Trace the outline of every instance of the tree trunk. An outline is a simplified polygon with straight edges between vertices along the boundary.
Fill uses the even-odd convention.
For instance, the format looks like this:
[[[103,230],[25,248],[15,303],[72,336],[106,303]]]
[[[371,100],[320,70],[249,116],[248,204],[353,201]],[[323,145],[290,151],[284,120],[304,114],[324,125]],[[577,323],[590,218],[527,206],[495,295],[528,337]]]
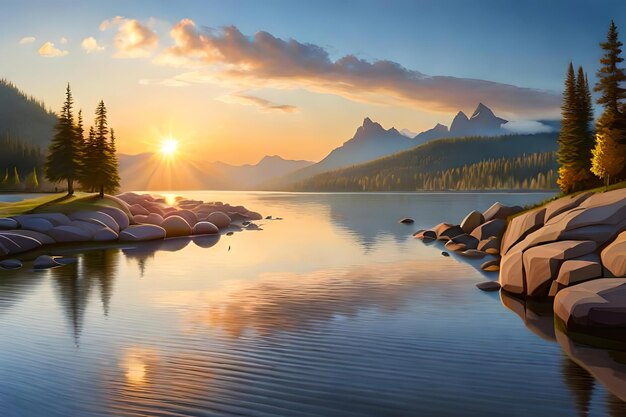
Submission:
[[[68,189],[67,192],[70,196],[74,194],[73,184],[73,180],[72,178],[68,178],[67,181],[68,185]]]
[[[100,188],[99,195],[100,198],[104,198],[104,188],[101,184]]]

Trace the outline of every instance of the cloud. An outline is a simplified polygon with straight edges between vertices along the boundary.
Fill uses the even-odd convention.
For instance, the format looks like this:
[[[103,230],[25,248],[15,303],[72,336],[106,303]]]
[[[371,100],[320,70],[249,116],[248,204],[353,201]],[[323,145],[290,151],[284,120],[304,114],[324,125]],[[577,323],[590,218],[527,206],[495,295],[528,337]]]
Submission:
[[[65,50],[58,49],[52,42],[46,42],[40,47],[39,51],[39,55],[46,57],[60,57],[65,56],[69,54],[69,51]]]
[[[63,37],[61,37],[59,41],[59,43],[63,45],[67,44],[68,41],[67,38]]]
[[[117,31],[114,40],[117,51],[114,56],[117,58],[141,58],[150,56],[154,50],[158,47],[158,37],[156,33],[147,26],[134,19],[128,19],[121,16],[117,16],[112,19],[106,20],[101,23],[99,27],[101,32],[116,27]]]
[[[393,104],[400,103],[433,111],[453,112],[463,108],[473,107],[479,102],[486,102],[508,117],[530,115],[559,115],[560,95],[543,91],[483,80],[441,76],[432,76],[408,69],[398,63],[387,60],[368,61],[349,54],[333,61],[326,50],[318,45],[277,38],[267,32],[258,32],[252,37],[245,36],[233,25],[218,30],[199,30],[191,19],[183,19],[174,26],[169,33],[175,44],[156,56],[155,63],[178,67],[201,69],[185,75],[187,82],[211,82],[235,84],[240,87],[251,87],[268,86],[282,88],[306,88],[312,91],[335,94],[357,101]]]
[[[292,113],[290,112],[295,112],[299,109],[296,106],[283,104],[277,104],[262,98],[254,96],[242,94],[230,94],[221,98],[222,102],[231,103],[257,107],[263,111],[274,111]]]
[[[32,36],[28,36],[20,39],[19,44],[23,45],[24,44],[30,44],[35,42],[36,40],[36,38]]]
[[[104,50],[104,46],[99,45],[94,37],[86,37],[88,38],[84,38],[81,44],[82,49],[86,51],[86,53],[90,53],[102,51]]]
[[[553,132],[559,130],[554,127],[543,123],[538,121],[519,120],[521,121],[511,121],[501,126],[512,133],[519,134],[525,134],[546,133]]]

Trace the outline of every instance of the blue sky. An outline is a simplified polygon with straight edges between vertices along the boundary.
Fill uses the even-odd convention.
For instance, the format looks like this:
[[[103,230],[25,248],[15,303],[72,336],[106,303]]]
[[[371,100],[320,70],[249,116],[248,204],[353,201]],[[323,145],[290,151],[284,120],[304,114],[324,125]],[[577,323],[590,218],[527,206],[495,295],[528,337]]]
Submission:
[[[246,117],[264,137],[277,136],[270,129],[281,123],[290,138],[302,127],[324,124],[330,127],[322,132],[333,139],[303,139],[302,156],[289,149],[291,156],[316,158],[328,151],[327,147],[345,140],[366,115],[379,120],[386,126],[407,127],[415,131],[427,128],[439,121],[448,125],[457,108],[470,113],[474,104],[454,100],[432,106],[396,95],[382,101],[327,88],[327,84],[338,80],[315,80],[315,88],[310,87],[308,78],[300,87],[301,76],[287,88],[264,84],[229,87],[212,81],[202,86],[194,79],[193,89],[158,87],[147,83],[184,73],[180,65],[154,65],[154,58],[113,60],[113,32],[97,29],[103,20],[123,16],[149,26],[159,36],[159,48],[152,51],[155,56],[172,43],[167,32],[182,19],[191,19],[200,33],[204,27],[217,28],[232,25],[244,36],[251,37],[263,30],[278,40],[294,39],[301,44],[312,44],[323,49],[333,62],[350,54],[363,61],[389,60],[408,70],[428,75],[478,79],[560,94],[566,65],[571,60],[584,66],[593,82],[600,54],[598,43],[604,39],[610,19],[614,19],[619,28],[626,32],[626,1],[508,1],[314,1],[123,1],[89,2],[4,0],[2,4],[3,23],[0,27],[0,51],[4,58],[0,63],[0,75],[14,81],[26,91],[42,98],[55,109],[62,99],[59,86],[69,81],[84,92],[76,97],[79,105],[91,103],[101,96],[119,108],[129,102],[144,106],[138,96],[172,95],[170,102],[207,100],[208,107],[223,120]],[[171,110],[159,113],[184,134],[201,140],[201,124],[191,127],[191,116]],[[299,110],[290,116],[232,104],[252,96],[279,105],[288,105]],[[36,52],[44,41],[53,41],[58,49],[62,37],[67,39],[68,55],[52,59],[39,57]],[[80,41],[88,36],[94,36],[105,48],[101,54],[80,55]],[[137,137],[140,128],[161,134],[165,127],[145,121],[143,126],[131,126],[121,119],[121,129]],[[530,118],[528,104],[523,108],[503,108],[500,113],[514,119]],[[326,108],[340,105],[346,116],[343,121]],[[29,36],[36,37],[34,45],[18,45],[20,39]],[[224,100],[222,96],[234,92],[237,100]],[[258,79],[277,74],[274,66],[271,73],[259,75]],[[103,85],[101,91],[94,87],[94,78]],[[287,138],[283,136],[274,149],[278,150]],[[238,137],[247,135],[242,129]],[[227,140],[238,141],[234,135]],[[221,134],[213,130],[212,137]]]

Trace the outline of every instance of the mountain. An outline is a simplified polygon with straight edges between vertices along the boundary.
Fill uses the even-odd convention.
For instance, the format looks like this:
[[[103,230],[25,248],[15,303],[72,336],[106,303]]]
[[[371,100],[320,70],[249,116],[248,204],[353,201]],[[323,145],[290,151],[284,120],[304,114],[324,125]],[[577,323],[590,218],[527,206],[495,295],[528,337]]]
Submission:
[[[411,138],[415,137],[418,134],[406,128],[404,128],[400,130],[400,133],[404,136]]]
[[[440,138],[448,135],[448,127],[439,123],[433,128],[415,135],[415,139],[421,142],[425,142],[429,140]]]
[[[56,114],[46,109],[43,103],[27,95],[20,90],[13,84],[4,79],[0,79],[0,136],[8,137],[14,140],[18,140],[29,144],[47,147],[53,135],[54,126],[57,120]]]
[[[556,159],[557,140],[558,132],[527,135],[507,135],[492,137],[476,137],[448,138],[431,141],[408,150],[361,164],[322,173],[294,183],[284,189],[290,191],[400,191],[462,189],[477,189],[550,188],[555,186],[557,164]]]
[[[257,164],[237,166],[219,162],[168,161],[158,154],[154,153],[144,153],[135,155],[118,154],[119,168],[123,190],[181,190],[204,189],[229,190],[249,190],[257,188],[260,183],[270,180],[275,177],[287,175],[291,172],[313,164],[313,162],[296,160],[286,160],[278,156],[267,156],[261,159]]]

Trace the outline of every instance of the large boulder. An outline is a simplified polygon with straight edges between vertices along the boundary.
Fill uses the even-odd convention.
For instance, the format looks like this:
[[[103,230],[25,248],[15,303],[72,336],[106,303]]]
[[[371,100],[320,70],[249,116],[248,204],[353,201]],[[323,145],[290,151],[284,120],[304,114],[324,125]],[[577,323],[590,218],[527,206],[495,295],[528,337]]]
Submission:
[[[100,242],[114,241],[118,239],[118,233],[117,233],[111,229],[105,227],[94,233],[93,237],[93,241]]]
[[[589,254],[578,258],[567,260],[561,265],[556,281],[563,286],[569,286],[593,279],[598,278],[602,276],[602,267],[599,256],[593,252]]]
[[[468,234],[463,234],[454,237],[449,241],[454,243],[459,244],[465,245],[465,249],[475,249],[478,247],[479,241],[474,237]]]
[[[53,224],[53,226],[66,225],[70,224],[70,219],[66,215],[62,213],[37,213],[35,214],[29,214],[14,216],[13,218],[20,223],[26,219],[38,218],[47,220]]]
[[[229,216],[223,212],[220,211],[216,211],[211,213],[207,216],[206,221],[210,222],[217,226],[219,229],[225,228],[229,226],[231,222],[231,220]]]
[[[533,297],[544,297],[548,295],[550,284],[557,276],[560,267],[563,261],[589,254],[597,248],[596,243],[592,241],[559,241],[531,248],[523,253],[523,263],[526,282],[526,295]]]
[[[16,229],[19,225],[17,221],[15,219],[11,218],[0,218],[0,230],[11,230]]]
[[[47,255],[39,255],[33,262],[33,268],[36,269],[46,269],[54,267],[61,265],[57,262],[51,257]]]
[[[626,341],[626,279],[620,278],[603,278],[585,282],[562,290],[556,296],[554,302],[554,311],[556,315],[565,325],[568,330],[579,331],[589,331],[593,333],[605,331],[610,332],[615,335],[621,335],[622,340]]]
[[[96,224],[89,222],[77,220],[75,220],[70,223],[70,225],[78,228],[86,232],[92,237],[97,232],[106,227],[100,224]]]
[[[66,243],[83,242],[91,240],[93,235],[92,233],[81,228],[77,227],[73,225],[63,225],[55,227],[48,232],[48,235],[52,237],[56,241],[60,243]]]
[[[45,233],[52,229],[55,226],[48,220],[43,218],[31,217],[21,219],[20,224],[22,229],[36,231],[36,232]]]
[[[544,208],[539,208],[519,215],[511,220],[502,238],[502,243],[501,252],[505,254],[517,243],[529,234],[543,226],[546,209]]]
[[[263,217],[260,213],[251,211],[249,211],[244,214],[251,220],[259,220],[263,219]]]
[[[602,264],[608,276],[613,277],[626,277],[626,231],[619,234],[616,239],[604,248],[601,253]]]
[[[133,218],[134,221],[139,224],[145,224],[160,225],[163,221],[163,217],[160,215],[156,213],[151,213],[147,215],[135,215]]]
[[[485,222],[485,219],[482,213],[478,211],[472,211],[464,218],[460,224],[460,226],[465,233],[469,234],[476,228]]]
[[[166,219],[169,217],[174,216],[178,216],[182,218],[192,227],[198,222],[198,218],[196,214],[190,210],[186,210],[185,209],[181,210],[174,210],[170,212],[165,214],[164,219]]]
[[[98,211],[83,211],[71,213],[68,217],[72,220],[77,220],[84,221],[96,224],[102,227],[107,227],[116,232],[119,232],[120,226],[113,217],[106,213]]]
[[[493,237],[500,239],[506,229],[507,225],[506,221],[502,219],[495,219],[484,223],[475,228],[471,233],[471,235],[480,241]]]
[[[10,255],[24,252],[38,248],[42,246],[42,243],[31,237],[23,235],[3,233],[0,233],[0,256]]]
[[[205,221],[200,221],[194,225],[192,230],[192,234],[197,235],[214,234],[218,234],[219,230],[217,226],[216,226],[212,223]]]
[[[522,295],[526,293],[523,259],[523,252],[519,251],[510,251],[504,255],[501,260],[499,281],[503,290],[516,295]]]
[[[507,218],[520,212],[523,211],[523,208],[519,206],[513,206],[511,207],[502,205],[500,202],[496,202],[483,213],[485,221],[490,221],[496,219],[508,220]]]
[[[166,237],[166,231],[161,227],[156,225],[148,224],[144,224],[142,225],[132,225],[122,231],[119,235],[119,240],[124,241],[145,241],[163,239]]]
[[[0,268],[5,269],[11,270],[12,269],[18,269],[22,267],[23,265],[21,261],[17,259],[6,259],[0,261]]]
[[[562,213],[570,210],[574,208],[579,206],[582,202],[592,195],[594,193],[588,192],[577,194],[576,195],[563,197],[556,200],[545,205],[546,210],[545,217],[546,222],[556,216]]]
[[[43,245],[53,244],[56,243],[54,239],[48,235],[43,233],[38,232],[29,230],[18,229],[16,230],[12,230],[0,232],[3,234],[8,236],[12,235],[16,235],[29,237],[34,239],[38,241]]]
[[[130,220],[127,214],[123,210],[113,207],[104,207],[98,210],[112,217],[119,226],[120,230],[125,228],[129,226]]]
[[[166,232],[166,237],[188,236],[192,234],[192,229],[191,227],[184,218],[174,215],[172,216],[166,217],[160,225]]]
[[[135,216],[139,215],[143,215],[147,216],[151,212],[145,208],[141,205],[136,203],[137,204],[132,204],[129,209],[132,215]]]

